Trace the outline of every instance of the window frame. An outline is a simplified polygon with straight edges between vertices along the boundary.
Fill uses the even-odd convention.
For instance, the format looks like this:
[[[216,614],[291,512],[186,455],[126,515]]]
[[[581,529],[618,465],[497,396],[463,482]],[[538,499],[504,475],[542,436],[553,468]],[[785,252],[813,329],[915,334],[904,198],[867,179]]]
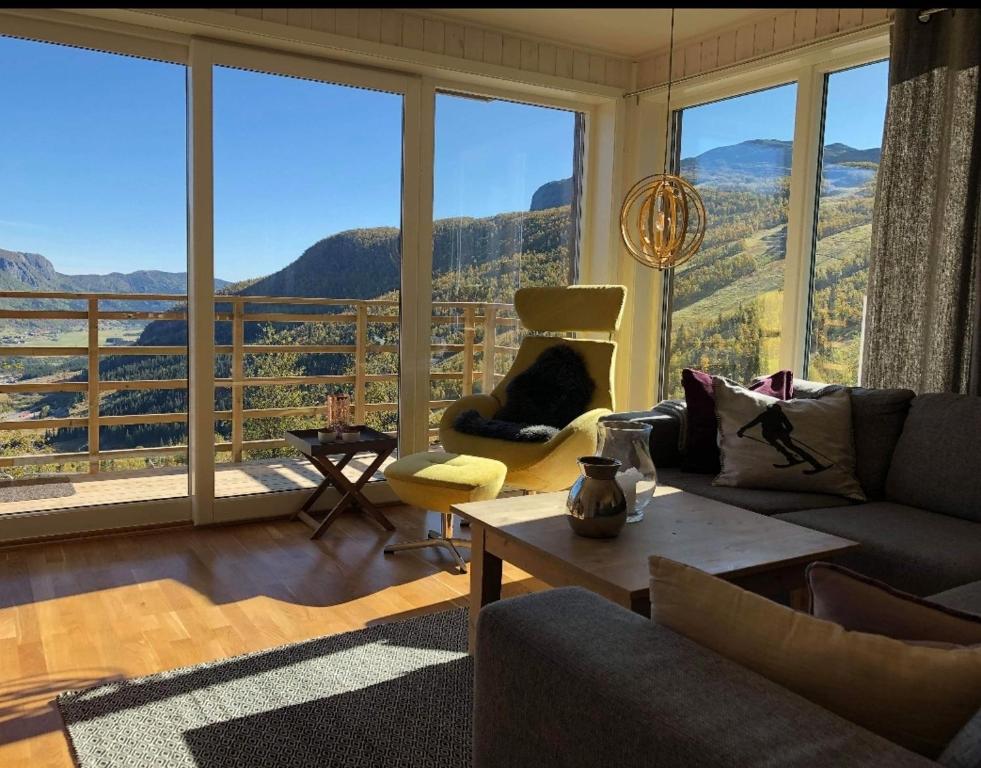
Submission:
[[[802,376],[806,379],[810,374],[813,326],[812,322],[815,305],[815,282],[817,262],[817,249],[818,245],[817,228],[819,223],[821,196],[820,192],[823,178],[823,155],[828,99],[828,90],[831,76],[843,72],[888,61],[888,55],[883,57],[826,70],[821,73],[821,101],[817,163],[814,180],[814,207],[812,223],[812,232],[810,266],[806,302],[804,344],[802,352]],[[861,376],[862,354],[860,345],[858,375]],[[863,307],[863,332],[864,330],[864,305]]]
[[[815,234],[827,77],[834,72],[889,59],[889,35],[886,29],[874,28],[836,38],[792,52],[759,59],[723,71],[681,80],[672,86],[670,106],[675,127],[670,140],[677,146],[681,135],[676,133],[684,109],[739,96],[793,82],[797,84],[784,274],[784,291],[779,364],[801,377],[806,372],[812,284],[816,241]],[[650,383],[656,400],[664,398],[666,368],[670,353],[671,275],[666,272],[659,275],[661,306],[657,319],[660,342],[657,369]],[[653,135],[663,134],[664,111],[667,107],[666,88],[662,87],[640,98],[651,107],[646,114],[660,115],[660,126],[649,119],[642,123],[640,134]]]

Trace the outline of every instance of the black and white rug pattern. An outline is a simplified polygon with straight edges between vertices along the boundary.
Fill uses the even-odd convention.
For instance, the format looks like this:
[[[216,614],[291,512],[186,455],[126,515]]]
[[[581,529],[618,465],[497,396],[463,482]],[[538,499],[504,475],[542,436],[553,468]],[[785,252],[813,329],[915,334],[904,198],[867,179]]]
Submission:
[[[472,659],[467,655],[467,621],[465,608],[433,614],[196,666],[61,694],[58,703],[78,765],[82,768],[237,768],[241,766],[334,768],[467,767],[471,762]]]

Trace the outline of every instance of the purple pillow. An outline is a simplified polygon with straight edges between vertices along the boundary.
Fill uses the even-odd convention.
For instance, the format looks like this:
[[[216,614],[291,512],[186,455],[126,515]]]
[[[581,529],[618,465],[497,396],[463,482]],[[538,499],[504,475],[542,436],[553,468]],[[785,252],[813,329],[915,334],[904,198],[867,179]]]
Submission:
[[[717,425],[712,375],[695,369],[685,368],[682,372],[682,381],[687,407],[687,431],[686,452],[682,459],[681,467],[682,471],[714,474],[720,471],[720,459],[717,441]],[[756,379],[749,385],[748,389],[783,400],[790,400],[793,396],[793,373],[787,369]]]

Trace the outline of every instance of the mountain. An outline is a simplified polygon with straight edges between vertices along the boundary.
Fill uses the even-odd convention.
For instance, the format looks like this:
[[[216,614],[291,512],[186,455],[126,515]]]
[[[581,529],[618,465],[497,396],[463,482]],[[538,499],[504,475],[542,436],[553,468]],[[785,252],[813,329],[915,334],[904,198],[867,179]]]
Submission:
[[[548,182],[537,189],[533,194],[529,210],[536,211],[563,206],[570,205],[572,200],[572,178],[570,178]]]
[[[68,275],[57,272],[51,262],[40,254],[11,251],[0,249],[0,290],[17,291],[60,292],[74,291],[81,292],[186,294],[188,276],[183,272],[168,272],[153,270],[141,270],[126,274],[117,272],[104,275]],[[216,291],[229,285],[227,281],[215,279]],[[36,300],[12,300],[22,304],[29,303],[33,306],[40,306]],[[138,302],[136,308],[147,308],[148,302]],[[50,301],[43,305],[47,308],[54,308]]]
[[[732,145],[717,147],[695,156],[681,159],[681,175],[693,180],[696,185],[709,184],[713,186],[745,186],[764,191],[774,186],[778,179],[789,176],[791,167],[792,142],[772,139],[755,139]],[[874,169],[867,164],[878,164],[881,152],[879,148],[857,149],[841,143],[825,145],[823,153],[823,169],[833,186],[858,186],[870,177]]]
[[[856,149],[841,143],[834,143],[825,146],[823,152],[824,163],[867,162],[879,163],[881,156],[881,148],[877,147],[866,149]]]
[[[367,299],[394,296],[400,287],[400,238],[398,229],[389,227],[346,230],[323,239],[306,249],[300,257],[280,270],[264,277],[227,286],[225,292],[236,295]],[[459,217],[434,221],[433,234],[433,273],[435,278],[446,276],[453,281],[466,274],[478,274],[498,284],[507,277],[499,265],[512,263],[517,254],[550,254],[562,252],[568,247],[569,207],[558,207],[540,211],[506,213],[484,218]],[[186,342],[186,325],[170,321],[154,321],[147,325],[136,344],[142,345],[181,344]],[[296,313],[324,311],[316,306],[282,305],[282,310]],[[228,343],[229,325],[221,322],[215,330],[218,343]],[[263,330],[259,323],[246,325],[246,340],[257,338]],[[461,283],[454,290],[466,292],[466,286]],[[247,311],[260,311],[254,304]],[[272,311],[271,305],[264,305],[264,311]]]

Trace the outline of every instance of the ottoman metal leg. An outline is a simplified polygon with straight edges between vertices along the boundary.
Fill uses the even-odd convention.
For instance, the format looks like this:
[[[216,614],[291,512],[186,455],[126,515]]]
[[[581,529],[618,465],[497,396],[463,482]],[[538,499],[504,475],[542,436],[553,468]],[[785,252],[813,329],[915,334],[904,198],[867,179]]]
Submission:
[[[401,551],[434,547],[445,548],[454,560],[460,573],[467,573],[467,566],[457,547],[470,548],[471,544],[469,539],[454,538],[453,533],[453,515],[449,513],[441,513],[442,521],[442,533],[432,530],[428,531],[428,538],[424,540],[387,545],[384,549],[384,554],[390,554]]]

